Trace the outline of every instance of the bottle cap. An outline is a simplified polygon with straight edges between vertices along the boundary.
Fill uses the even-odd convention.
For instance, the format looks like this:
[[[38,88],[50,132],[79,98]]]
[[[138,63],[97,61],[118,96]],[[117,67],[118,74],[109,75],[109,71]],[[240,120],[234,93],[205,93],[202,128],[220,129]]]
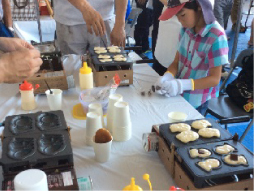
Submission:
[[[142,191],[143,189],[137,185],[135,185],[135,178],[131,178],[131,184],[127,186],[122,190],[127,191]]]
[[[24,81],[19,87],[20,90],[24,91],[28,91],[33,89],[33,85],[30,83],[28,83],[25,79]]]
[[[84,61],[83,66],[84,67],[80,68],[80,73],[83,74],[89,74],[93,71],[92,70],[91,68],[87,66],[87,62],[85,62]]]

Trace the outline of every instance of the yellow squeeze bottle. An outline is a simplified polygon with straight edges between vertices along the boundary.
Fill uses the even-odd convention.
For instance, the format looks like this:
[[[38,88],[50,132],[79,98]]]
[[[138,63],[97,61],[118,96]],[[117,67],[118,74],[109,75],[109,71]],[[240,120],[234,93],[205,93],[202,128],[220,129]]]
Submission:
[[[87,66],[87,62],[85,62],[84,61],[82,69],[81,67],[79,71],[79,75],[80,89],[83,90],[88,89],[92,89],[93,87],[93,73],[91,68]]]

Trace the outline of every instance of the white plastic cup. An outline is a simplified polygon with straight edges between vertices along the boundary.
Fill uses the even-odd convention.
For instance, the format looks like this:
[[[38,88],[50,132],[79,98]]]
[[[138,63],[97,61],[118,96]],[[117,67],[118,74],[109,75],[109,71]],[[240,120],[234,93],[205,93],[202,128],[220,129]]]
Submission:
[[[112,142],[113,140],[113,136],[111,140],[112,141],[110,141],[106,143],[96,143],[93,137],[93,144],[95,156],[95,160],[98,162],[103,163],[107,162],[110,156]]]
[[[114,127],[113,129],[113,133],[114,141],[127,141],[131,138],[132,134],[132,128],[131,124],[125,127]]]
[[[107,114],[107,128],[111,133],[112,131],[113,126],[113,122],[114,116],[113,115],[114,105],[116,102],[121,101],[123,100],[123,96],[119,94],[112,94],[109,96],[109,100]]]
[[[62,90],[58,89],[51,89],[51,91],[54,93],[50,94],[50,90],[49,90],[45,91],[45,93],[47,96],[48,103],[50,108],[50,110],[61,110],[62,106]]]
[[[92,146],[93,144],[93,137],[94,137],[97,130],[101,128],[102,128],[101,118],[100,114],[93,112],[88,112],[86,118],[87,116],[86,123],[86,143],[87,145]]]
[[[169,114],[168,112],[169,123],[182,122],[186,120],[188,116],[186,113],[180,112],[170,112]]]
[[[42,171],[37,169],[30,169],[21,172],[15,176],[14,181],[14,183],[15,191],[48,191],[48,186],[46,173]]]
[[[104,120],[102,106],[100,103],[93,103],[89,104],[88,108],[88,112],[94,112],[100,114],[103,128],[104,126]]]
[[[131,123],[131,121],[129,109],[129,105],[128,103],[123,101],[119,101],[114,104],[114,110],[113,117],[114,115],[113,122],[113,128],[121,127],[125,127],[130,125]]]

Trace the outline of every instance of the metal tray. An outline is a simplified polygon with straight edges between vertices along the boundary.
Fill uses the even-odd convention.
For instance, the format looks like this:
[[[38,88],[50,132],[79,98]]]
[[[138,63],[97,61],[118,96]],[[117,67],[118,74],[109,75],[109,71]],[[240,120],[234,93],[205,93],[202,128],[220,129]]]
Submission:
[[[178,124],[176,123],[169,123],[160,125],[159,129],[160,137],[161,135],[169,146],[173,143],[174,144],[176,148],[181,147],[183,147],[187,145],[189,146],[201,144],[206,143],[215,142],[232,139],[232,135],[226,130],[221,127],[215,120],[208,118],[204,118],[207,120],[212,124],[212,128],[215,128],[219,130],[221,135],[220,138],[215,137],[211,138],[204,138],[200,136],[196,141],[193,141],[188,143],[184,143],[180,141],[176,138],[176,135],[180,132],[173,133],[170,131],[169,126],[172,124]],[[191,120],[189,121],[185,121],[184,123],[191,125],[193,121],[197,121],[195,120]],[[197,132],[199,131],[193,128],[190,130]],[[178,122],[181,123],[183,122]]]
[[[248,174],[246,173],[252,174],[253,172],[253,154],[252,154],[240,143],[236,141],[231,140],[227,140],[227,141],[216,142],[212,143],[208,143],[196,145],[188,145],[184,147],[181,147],[177,148],[176,152],[181,159],[181,165],[183,165],[188,172],[187,172],[191,177],[191,178],[194,182],[195,187],[200,188],[206,187],[208,182],[212,183],[214,178],[215,179],[221,179],[236,176],[234,175]],[[210,150],[212,154],[207,158],[214,158],[219,160],[221,164],[220,168],[218,168],[209,172],[206,171],[196,165],[197,162],[202,161],[208,159],[192,158],[191,158],[189,154],[189,150],[194,148],[195,149],[204,148]],[[214,152],[214,147],[224,145],[225,143],[230,145],[237,149],[237,151],[233,153],[240,155],[244,155],[247,161],[248,161],[248,165],[247,166],[243,165],[234,166],[227,164],[223,161],[223,157],[225,157],[225,155],[221,155]]]

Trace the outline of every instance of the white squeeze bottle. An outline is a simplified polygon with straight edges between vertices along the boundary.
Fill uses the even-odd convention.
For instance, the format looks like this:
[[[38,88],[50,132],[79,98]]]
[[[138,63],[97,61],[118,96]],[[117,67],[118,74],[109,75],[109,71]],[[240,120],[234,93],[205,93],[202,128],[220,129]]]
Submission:
[[[21,95],[21,108],[24,110],[32,110],[36,108],[36,104],[35,100],[34,93],[33,85],[29,83],[26,81],[24,81],[19,87],[19,88]],[[39,86],[37,83],[35,86],[35,88],[36,90]]]
[[[92,70],[91,68],[87,66],[87,62],[85,62],[84,61],[82,69],[81,67],[79,71],[79,76],[80,88],[81,90],[88,89],[92,89],[93,87],[93,75]]]

